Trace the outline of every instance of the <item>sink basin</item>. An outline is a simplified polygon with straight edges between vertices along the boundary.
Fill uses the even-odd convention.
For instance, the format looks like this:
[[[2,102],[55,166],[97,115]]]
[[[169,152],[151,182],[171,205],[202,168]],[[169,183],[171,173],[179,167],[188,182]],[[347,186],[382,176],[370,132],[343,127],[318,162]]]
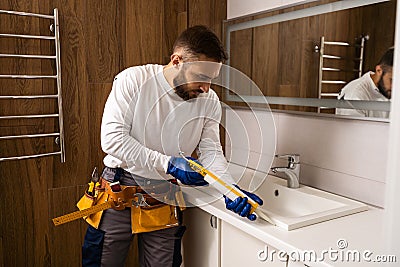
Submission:
[[[231,163],[229,166],[229,173],[238,180],[237,184],[242,188],[246,190],[252,187],[258,187],[255,193],[263,199],[264,205],[258,208],[261,211],[268,215],[276,225],[289,231],[295,229],[326,221],[364,211],[368,210],[368,206],[363,203],[307,186],[302,185],[296,189],[288,188],[286,180],[281,178],[256,171]],[[183,190],[186,200],[195,206],[203,207],[207,211],[211,213],[227,212],[221,199],[221,193],[211,186],[195,187],[190,192]],[[209,206],[217,200],[216,207]],[[258,222],[265,222],[259,217]]]
[[[290,218],[295,218],[305,216],[330,210],[345,207],[344,203],[333,200],[316,195],[311,192],[305,192],[304,187],[301,190],[289,189],[285,187],[285,181],[281,181],[274,177],[268,177],[267,184],[257,191],[258,194],[262,196],[265,202],[267,210],[279,216]]]
[[[273,176],[269,175],[265,181],[255,192],[263,199],[264,203],[261,209],[264,213],[270,216],[277,225],[287,230],[291,230],[340,217],[363,211],[368,210],[368,205],[320,190],[301,185],[298,189],[288,188],[286,180]]]
[[[307,186],[302,185],[296,189],[288,188],[286,179],[281,178],[245,168],[231,163],[229,167],[229,171],[233,177],[240,177],[238,184],[244,189],[251,187],[249,184],[254,183],[257,185],[261,184],[255,192],[258,195],[263,199],[264,203],[259,209],[269,216],[278,226],[287,230],[291,230],[352,214],[368,210],[368,205],[360,202]]]

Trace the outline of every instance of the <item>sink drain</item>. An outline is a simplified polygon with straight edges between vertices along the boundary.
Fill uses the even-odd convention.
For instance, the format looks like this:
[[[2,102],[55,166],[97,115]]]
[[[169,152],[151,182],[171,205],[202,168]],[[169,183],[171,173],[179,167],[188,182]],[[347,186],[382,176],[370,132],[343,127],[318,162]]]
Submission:
[[[275,189],[274,194],[276,197],[279,196],[279,190],[276,190]]]

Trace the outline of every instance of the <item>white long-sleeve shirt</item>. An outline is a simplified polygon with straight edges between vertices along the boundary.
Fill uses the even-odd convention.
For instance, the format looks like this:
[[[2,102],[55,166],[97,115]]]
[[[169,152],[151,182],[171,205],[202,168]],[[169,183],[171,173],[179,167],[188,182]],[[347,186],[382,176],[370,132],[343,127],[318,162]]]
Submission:
[[[373,81],[371,77],[372,72],[367,72],[361,77],[348,83],[341,91],[337,99],[352,100],[380,101],[390,101],[386,97],[382,95],[377,87]],[[342,115],[361,116],[365,117],[388,118],[390,112],[369,110],[347,109],[337,109],[335,114]]]
[[[222,177],[226,181],[233,182],[232,178],[227,171],[227,163],[222,151],[219,136],[219,124],[221,117],[221,106],[215,92],[211,89],[206,93],[200,94],[197,98],[185,101],[178,96],[168,83],[163,74],[163,65],[145,65],[126,69],[117,75],[114,80],[112,90],[105,105],[101,128],[101,145],[103,150],[107,155],[104,159],[104,164],[109,167],[120,167],[135,175],[153,179],[170,179],[166,172],[170,156],[179,156],[179,151],[183,151],[188,157],[196,149],[200,161],[204,166]]]

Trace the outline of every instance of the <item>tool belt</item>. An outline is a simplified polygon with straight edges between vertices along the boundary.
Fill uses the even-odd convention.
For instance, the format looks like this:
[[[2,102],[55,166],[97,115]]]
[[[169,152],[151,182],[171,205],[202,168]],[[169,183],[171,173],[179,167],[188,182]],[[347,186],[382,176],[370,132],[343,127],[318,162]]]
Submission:
[[[127,208],[131,210],[131,219],[132,233],[148,232],[167,228],[179,225],[179,220],[180,212],[184,209],[185,205],[182,192],[179,186],[177,185],[176,180],[166,181],[159,184],[147,186],[120,186],[116,191],[113,184],[100,177],[99,186],[94,187],[94,195],[88,195],[87,190],[77,204],[77,207],[82,210],[108,202],[112,203],[111,207],[116,210],[123,210]],[[103,214],[103,210],[93,213],[83,218],[93,227],[98,228]]]

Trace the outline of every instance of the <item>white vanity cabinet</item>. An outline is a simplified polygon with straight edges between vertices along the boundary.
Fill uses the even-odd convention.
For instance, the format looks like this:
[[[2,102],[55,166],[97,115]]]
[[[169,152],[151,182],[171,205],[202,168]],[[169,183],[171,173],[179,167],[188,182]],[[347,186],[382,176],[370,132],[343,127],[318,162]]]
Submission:
[[[289,260],[288,263],[288,267],[310,267],[312,266],[302,263],[303,262],[293,261]]]
[[[219,229],[221,220],[198,208],[187,208],[184,212],[184,217],[183,222],[187,228],[183,238],[183,247],[182,251],[183,257],[183,266],[188,267],[220,267],[220,238]]]
[[[268,266],[285,267],[287,263],[287,258],[283,255],[279,258],[277,253],[280,251],[270,246],[230,224],[223,221],[221,223],[221,267],[234,267],[249,266],[253,267],[262,266]],[[271,253],[273,253],[273,260],[271,260]],[[275,253],[271,252],[275,250]]]

